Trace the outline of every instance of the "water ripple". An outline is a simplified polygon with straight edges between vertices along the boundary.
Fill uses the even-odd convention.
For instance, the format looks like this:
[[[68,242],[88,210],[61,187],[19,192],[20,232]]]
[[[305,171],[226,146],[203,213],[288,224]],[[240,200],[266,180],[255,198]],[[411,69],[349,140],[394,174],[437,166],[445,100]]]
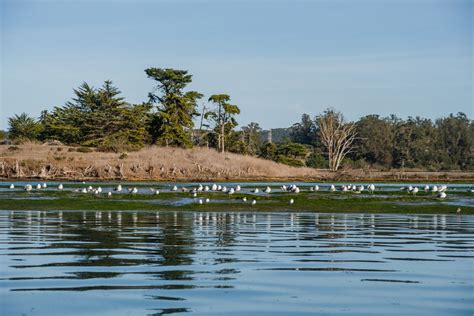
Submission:
[[[289,315],[332,314],[343,313],[365,315],[384,314],[389,310],[396,310],[396,314],[425,315],[465,315],[474,313],[472,268],[474,264],[474,216],[438,215],[408,215],[229,212],[145,212],[73,211],[69,212],[43,211],[0,211],[0,309],[4,315],[26,314],[63,315],[97,314],[114,316],[127,315],[162,315],[184,313],[200,315],[217,314],[259,315],[263,313]]]

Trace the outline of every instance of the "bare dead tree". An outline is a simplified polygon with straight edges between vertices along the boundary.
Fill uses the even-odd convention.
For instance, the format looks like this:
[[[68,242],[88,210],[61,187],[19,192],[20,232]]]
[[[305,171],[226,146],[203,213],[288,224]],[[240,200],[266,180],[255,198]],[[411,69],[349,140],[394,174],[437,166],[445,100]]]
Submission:
[[[345,122],[342,113],[334,110],[328,109],[321,115],[316,118],[316,122],[319,128],[319,131],[322,142],[327,150],[330,171],[337,171],[346,155],[351,151],[353,142],[354,142],[356,135],[356,128],[354,123]]]

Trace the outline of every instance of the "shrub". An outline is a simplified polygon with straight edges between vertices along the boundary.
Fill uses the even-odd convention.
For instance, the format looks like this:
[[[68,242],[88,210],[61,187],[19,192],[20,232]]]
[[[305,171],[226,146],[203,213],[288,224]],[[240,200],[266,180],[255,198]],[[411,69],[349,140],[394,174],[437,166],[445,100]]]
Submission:
[[[27,143],[31,143],[34,141],[28,138],[22,137],[16,137],[18,138],[12,139],[11,143],[15,145],[21,145]]]
[[[304,145],[296,143],[289,143],[285,144],[281,144],[277,146],[277,154],[280,155],[293,158],[294,159],[303,159],[306,155],[306,149]]]
[[[97,147],[97,151],[104,152],[113,152],[117,153],[125,151],[136,151],[143,147],[139,144],[135,144],[131,143],[127,137],[123,136],[118,136],[120,137],[110,137],[104,140],[102,144]]]
[[[37,169],[35,170],[41,169],[42,165],[43,167],[43,162],[39,160],[31,159],[20,160],[20,165],[22,168],[26,168],[34,170]]]
[[[368,162],[363,159],[354,160],[348,159],[344,159],[342,163],[342,167],[345,169],[369,169],[370,165]]]
[[[80,147],[75,151],[83,153],[89,153],[94,151],[91,148],[87,147]]]
[[[9,127],[8,135],[10,139],[15,140],[23,141],[28,140],[34,140],[38,139],[38,137],[42,129],[42,125],[33,118],[25,113],[21,113],[23,114],[13,116],[8,119]]]
[[[266,159],[274,160],[277,148],[277,146],[273,143],[269,143],[267,142],[260,148],[260,152],[259,157]]]
[[[309,157],[306,160],[306,166],[313,168],[328,168],[328,162],[327,160],[322,154],[318,153],[311,153]]]
[[[304,163],[300,160],[293,158],[281,155],[277,156],[276,162],[285,164],[290,166],[297,167],[303,167],[304,165]]]

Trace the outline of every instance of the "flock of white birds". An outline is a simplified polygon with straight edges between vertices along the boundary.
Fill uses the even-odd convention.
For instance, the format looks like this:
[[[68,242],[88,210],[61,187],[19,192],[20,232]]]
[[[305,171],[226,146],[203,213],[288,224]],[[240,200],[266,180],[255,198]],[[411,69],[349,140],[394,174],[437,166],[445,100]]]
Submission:
[[[179,188],[175,184],[171,189],[172,192],[187,192],[191,194],[193,198],[198,198],[198,194],[204,192],[222,192],[231,195],[241,191],[241,185],[229,187],[222,185],[215,184],[209,185],[205,185],[199,184],[198,186],[189,188],[184,186]],[[358,194],[365,192],[373,194],[376,189],[375,184],[370,184],[366,186],[349,184],[347,185],[340,185],[338,189],[333,183],[327,188],[331,192],[341,191],[342,192],[352,192]],[[446,199],[448,189],[447,185],[423,185],[423,192],[430,192],[440,199]],[[92,193],[96,195],[102,194],[103,190],[101,186],[95,187],[89,186],[74,190],[76,192],[85,193]],[[138,194],[138,187],[132,187],[124,189],[120,183],[112,190],[115,192],[128,192],[131,194]],[[298,193],[302,190],[294,184],[280,186],[281,191],[291,193]],[[24,190],[28,191],[44,189],[48,187],[46,183],[39,183],[34,186],[31,184],[24,185]],[[413,195],[415,195],[420,191],[420,187],[410,185],[399,189]],[[261,190],[258,188],[251,189],[250,192],[256,194],[260,192],[267,194],[272,193],[272,188],[268,186]],[[210,203],[210,198],[200,198],[196,200],[198,204]],[[309,191],[314,192],[320,191],[319,185],[310,186]],[[158,195],[160,192],[158,189],[150,188],[151,193]],[[59,184],[56,190],[64,190],[63,184]],[[249,202],[254,206],[257,202],[256,198]],[[16,189],[13,183],[8,187],[11,189]],[[247,197],[242,197],[242,202],[247,202]],[[294,199],[290,198],[289,204],[294,204]],[[471,187],[468,192],[474,193],[474,188]],[[108,191],[107,196],[112,196],[112,191]]]

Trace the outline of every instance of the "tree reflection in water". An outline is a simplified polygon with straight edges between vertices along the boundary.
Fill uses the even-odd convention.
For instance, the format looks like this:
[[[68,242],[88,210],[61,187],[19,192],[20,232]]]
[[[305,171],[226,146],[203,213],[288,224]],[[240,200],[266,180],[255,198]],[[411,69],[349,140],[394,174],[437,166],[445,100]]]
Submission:
[[[36,293],[23,305],[47,308],[48,304],[61,304],[60,298],[77,293],[102,307],[100,300],[112,299],[115,304],[124,304],[124,310],[132,306],[142,314],[161,315],[199,311],[204,315],[212,305],[224,312],[231,308],[243,314],[256,314],[263,309],[275,312],[285,311],[289,314],[310,313],[317,306],[328,313],[337,313],[337,309],[326,301],[330,293],[343,293],[350,288],[350,294],[339,296],[342,306],[350,306],[360,314],[381,313],[386,306],[378,303],[351,305],[352,299],[363,301],[362,293],[374,295],[397,286],[398,291],[391,291],[390,302],[410,302],[401,313],[412,314],[422,306],[435,315],[437,310],[426,306],[423,302],[438,299],[430,284],[442,284],[452,311],[466,311],[465,302],[469,302],[466,281],[472,268],[472,235],[474,231],[474,219],[466,216],[289,213],[231,212],[125,212],[78,211],[60,212],[13,211],[0,213],[0,232],[3,242],[1,259],[9,263],[2,267],[0,282],[6,282],[2,289],[5,302],[15,302],[22,298],[15,293]],[[19,314],[23,304],[5,303],[10,312]],[[68,306],[74,306],[81,301],[69,300]],[[249,304],[236,304],[243,299]]]

